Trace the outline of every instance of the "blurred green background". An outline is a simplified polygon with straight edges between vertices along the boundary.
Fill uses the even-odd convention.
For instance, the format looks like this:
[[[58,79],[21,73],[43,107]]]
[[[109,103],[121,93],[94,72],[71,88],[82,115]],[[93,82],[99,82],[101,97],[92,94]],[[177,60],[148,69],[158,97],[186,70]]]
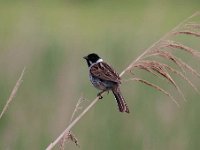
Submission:
[[[55,1],[51,0],[37,1],[0,0],[0,66],[1,70],[0,77],[0,111],[1,111],[11,91],[23,68],[27,68],[23,79],[23,83],[5,115],[0,121],[0,149],[5,150],[35,150],[45,149],[64,129],[68,124],[73,111],[79,97],[83,96],[89,100],[82,104],[85,106],[96,97],[97,90],[92,87],[88,79],[88,69],[86,64],[82,57],[92,52],[96,52],[120,72],[134,59],[153,43],[183,20],[195,12],[200,8],[200,0],[170,0],[166,1],[162,0],[137,0],[133,1],[129,0],[112,0],[108,1],[104,0],[61,0]],[[112,94],[106,95],[103,100],[98,102],[81,120],[72,130],[79,142],[80,148],[69,142],[65,145],[67,150],[73,150],[77,149],[86,150],[181,150],[195,150],[200,149],[200,121],[199,117],[200,111],[199,107],[200,105],[199,96],[184,82],[181,86],[185,88],[184,93],[189,102],[181,103],[181,108],[177,108],[175,104],[167,97],[161,93],[154,90],[139,83],[131,82],[132,83],[123,84],[121,88],[128,104],[131,113],[127,114],[118,112],[116,103]],[[58,145],[55,149],[59,149]]]

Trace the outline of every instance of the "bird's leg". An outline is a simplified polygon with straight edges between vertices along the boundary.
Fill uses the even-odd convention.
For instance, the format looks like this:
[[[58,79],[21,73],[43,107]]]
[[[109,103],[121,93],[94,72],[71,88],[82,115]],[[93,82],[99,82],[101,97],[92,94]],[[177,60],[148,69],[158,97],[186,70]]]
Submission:
[[[109,94],[109,90],[107,90],[107,96]]]
[[[100,99],[104,98],[103,97],[101,94],[105,92],[107,90],[102,90],[102,91],[97,94],[97,95],[99,98]]]

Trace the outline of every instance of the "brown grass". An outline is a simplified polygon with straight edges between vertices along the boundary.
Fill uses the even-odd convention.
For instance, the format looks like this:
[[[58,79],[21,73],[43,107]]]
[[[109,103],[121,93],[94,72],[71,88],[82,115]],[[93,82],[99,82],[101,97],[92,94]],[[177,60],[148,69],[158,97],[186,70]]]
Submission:
[[[170,70],[171,72],[175,72],[175,73],[180,75],[182,77],[178,71],[177,71],[171,67],[167,65],[160,62],[155,61],[143,60],[144,61],[139,61],[134,67],[141,69],[143,69],[153,74],[154,75],[159,76],[156,73],[160,74],[163,78],[170,82],[174,87],[175,85],[175,87],[180,95],[181,95],[184,100],[185,101],[186,101],[184,96],[182,92],[179,87],[170,75],[170,73],[166,70]],[[187,79],[186,77],[182,79]]]
[[[188,38],[192,36],[199,37],[200,37],[200,31],[198,30],[200,26],[200,24],[195,22],[191,23],[190,22],[191,19],[200,15],[199,12],[198,12],[193,15],[185,20],[176,27],[171,31],[169,32],[163,37],[158,41],[156,42],[150,47],[141,55],[128,66],[121,74],[122,75],[126,73],[130,73],[132,75],[131,80],[134,79],[135,81],[139,81],[153,87],[154,88],[158,89],[162,89],[161,87],[150,82],[142,79],[140,76],[140,78],[134,73],[135,69],[140,70],[144,70],[156,76],[156,77],[160,77],[157,79],[159,80],[161,76],[163,78],[174,86],[176,87],[178,93],[182,96],[183,100],[185,100],[182,90],[181,90],[176,82],[170,74],[170,73],[174,73],[175,74],[179,77],[187,82],[194,90],[195,91],[199,93],[199,91],[197,88],[185,74],[189,73],[199,78],[200,73],[195,69],[181,59],[174,55],[173,52],[176,50],[181,50],[186,52],[194,57],[200,58],[200,52],[191,47],[186,46],[184,43],[176,42],[178,41],[171,40],[174,36],[178,36],[179,35],[184,34],[188,36]],[[163,61],[157,61],[156,62],[155,57],[159,57],[165,59],[165,60],[173,62],[174,65],[180,69],[175,69],[167,64],[162,62]],[[170,95],[167,95],[175,102],[172,96],[169,96],[173,94],[167,92]],[[162,92],[166,94],[167,93],[164,89],[165,92]],[[158,90],[161,91],[163,90]]]
[[[71,131],[67,132],[66,132],[62,138],[60,142],[60,149],[63,150],[64,150],[65,142],[70,141],[76,144],[76,146],[79,146],[77,138],[75,137]],[[82,109],[81,105],[84,100],[83,96],[81,96],[78,100],[78,101],[72,114],[70,121],[70,123],[72,122],[75,116],[75,115],[78,111]]]
[[[195,37],[200,37],[200,33],[198,32],[194,32],[187,30],[183,30],[185,31],[179,31],[172,33],[175,35],[183,34],[197,36]]]
[[[186,46],[177,42],[171,41],[170,41],[168,46],[167,44],[167,47],[177,49],[183,50],[189,53],[195,57],[196,57],[200,58],[200,52],[192,48]]]
[[[155,89],[159,91],[160,91],[166,95],[170,98],[171,98],[172,101],[179,107],[180,107],[179,103],[176,101],[170,93],[158,86],[146,80],[138,78],[132,78],[124,81],[130,81],[131,80],[136,81],[140,81],[138,82],[144,83],[144,84],[154,88]]]
[[[24,68],[21,73],[21,74],[14,87],[7,101],[6,102],[5,106],[4,106],[2,111],[0,115],[0,120],[8,108],[10,103],[11,103],[16,95],[17,92],[23,80],[22,80],[25,70],[25,68]]]

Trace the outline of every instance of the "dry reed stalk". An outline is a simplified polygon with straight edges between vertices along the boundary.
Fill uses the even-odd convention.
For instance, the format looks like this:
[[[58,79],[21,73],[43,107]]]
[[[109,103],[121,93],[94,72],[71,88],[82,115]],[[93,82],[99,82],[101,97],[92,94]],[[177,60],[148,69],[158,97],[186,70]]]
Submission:
[[[159,62],[146,60],[141,60],[143,61],[138,61],[134,66],[133,64],[133,68],[135,67],[141,69],[143,69],[154,74],[155,75],[154,71],[155,72],[159,74],[169,81],[170,82],[176,87],[176,83],[175,83],[170,75],[166,70],[164,65],[163,64]]]
[[[181,34],[192,35],[197,36],[195,37],[200,37],[200,33],[198,32],[192,31],[188,29],[189,30],[182,30],[183,27],[185,27],[189,20],[195,17],[200,15],[199,11],[183,21],[159,40],[154,43],[139,56],[126,68],[121,72],[120,77],[124,75],[126,73],[131,73],[131,75],[135,75],[132,73],[133,69],[137,67],[137,68],[145,70],[157,76],[156,72],[157,73],[160,74],[163,78],[167,79],[170,83],[174,85],[178,91],[178,92],[182,93],[180,89],[177,85],[176,83],[167,71],[167,69],[172,72],[180,76],[185,80],[195,89],[193,85],[188,78],[181,73],[177,71],[171,67],[161,63],[156,63],[155,61],[145,60],[147,58],[157,55],[164,57],[167,59],[172,61],[183,70],[191,70],[194,75],[198,75],[199,77],[199,73],[181,60],[177,58],[169,52],[161,52],[161,49],[168,47],[169,49],[173,49],[175,48],[179,49],[184,50],[190,53],[194,56],[199,56],[199,52],[198,52],[193,49],[181,44],[169,41],[170,38],[175,35],[177,36]],[[71,129],[98,101],[99,97],[96,97],[89,105],[89,106],[84,109],[83,112],[79,114],[55,140],[51,143],[49,145],[46,149],[47,150],[51,150],[65,135],[69,133]],[[180,105],[177,102],[170,93],[166,91],[160,87],[148,81],[135,77],[131,78],[127,80],[132,80],[141,82],[156,89],[156,90],[160,91],[172,99],[174,103],[178,106]],[[193,28],[199,27],[197,25],[193,25]],[[152,51],[157,51],[156,53]]]
[[[69,140],[73,142],[78,146],[78,144],[79,146],[78,141],[72,133],[71,131],[67,132],[65,134],[62,138],[60,144],[60,149],[63,150],[64,150],[64,145],[67,140]],[[81,109],[83,107],[80,106],[83,101],[84,100],[82,96],[78,99],[78,101],[72,114],[70,121],[70,124],[72,122],[77,111]]]
[[[179,103],[176,101],[170,93],[158,86],[146,80],[138,78],[132,78],[124,81],[131,81],[129,80],[138,81],[147,85],[154,88],[155,89],[159,91],[160,91],[166,95],[179,107],[180,107]]]
[[[182,97],[184,100],[185,102],[186,100],[184,96],[184,95],[179,87],[176,83],[172,78],[169,73],[168,71],[167,73],[167,69],[178,74],[178,70],[177,72],[174,71],[176,70],[171,67],[167,65],[160,62],[154,61],[142,60],[144,61],[140,61],[137,63],[136,63],[135,67],[139,67],[140,69],[144,69],[148,71],[154,75],[159,76],[152,71],[154,71],[161,75],[164,79],[168,79],[166,80],[168,81],[173,85],[174,85],[178,92]],[[187,79],[186,77],[182,79]],[[137,64],[139,63],[139,65]],[[179,74],[180,76],[180,73]]]
[[[186,31],[179,31],[172,33],[175,35],[183,34],[197,36],[195,37],[200,37],[200,33],[196,32],[191,32],[193,31],[184,30]]]
[[[183,74],[181,72],[174,69],[173,68],[166,65],[165,66],[166,68],[180,77],[186,81],[187,81],[190,86],[198,93],[200,93],[196,86]]]
[[[170,41],[169,45],[166,47],[169,47],[177,49],[183,50],[189,53],[195,57],[199,57],[200,59],[200,52],[192,48],[186,46],[182,44],[172,41]]]
[[[21,74],[14,87],[5,105],[3,108],[3,109],[0,115],[0,120],[8,108],[9,104],[11,103],[15,96],[23,80],[22,80],[25,70],[25,68],[24,68],[21,73]]]
[[[155,56],[159,56],[168,60],[170,60],[175,64],[181,69],[183,73],[186,73],[186,70],[190,72],[195,76],[199,77],[200,79],[200,74],[194,69],[189,65],[183,61],[179,58],[175,56],[171,53],[166,51],[158,50],[154,50],[156,51],[151,51],[148,56],[148,57]]]
[[[51,150],[57,143],[58,145],[58,143],[63,137],[64,136],[69,133],[72,127],[86,114],[96,103],[99,99],[99,97],[97,97],[88,105],[89,106],[85,108],[82,113],[78,114],[80,115],[74,119],[71,123],[72,124],[69,124],[65,130],[55,139],[57,140],[55,140],[51,143],[49,145],[46,149],[47,150]]]
[[[69,131],[67,134],[65,134],[61,140],[60,146],[60,150],[64,150],[64,146],[66,141],[71,141],[75,143],[77,147],[78,146],[79,146],[77,138]]]

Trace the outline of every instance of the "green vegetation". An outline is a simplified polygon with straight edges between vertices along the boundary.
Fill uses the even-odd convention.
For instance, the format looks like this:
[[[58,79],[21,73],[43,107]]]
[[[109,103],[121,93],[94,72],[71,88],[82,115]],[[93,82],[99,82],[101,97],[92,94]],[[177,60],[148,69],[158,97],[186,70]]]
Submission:
[[[8,110],[0,121],[0,149],[17,150],[34,150],[45,149],[48,144],[57,137],[68,124],[73,111],[78,99],[82,94],[88,100],[82,105],[86,105],[95,98],[97,90],[92,87],[88,79],[88,72],[86,64],[82,57],[91,52],[96,52],[104,59],[120,72],[134,59],[148,47],[180,22],[198,10],[200,5],[200,1],[195,0],[187,1],[173,0],[167,1],[161,1],[157,0],[151,1],[132,1],[128,0],[122,1],[102,1],[92,0],[83,1],[79,0],[71,1],[23,1],[2,0],[0,3],[0,66],[1,70],[0,77],[0,111],[1,111],[12,89],[24,66],[27,68],[24,76],[22,85],[13,101],[9,106]],[[177,82],[182,89],[188,101],[178,100],[182,106],[179,108],[166,96],[159,92],[149,87],[143,85],[136,82],[132,82],[122,85],[122,90],[130,109],[131,114],[123,114],[118,112],[116,104],[112,94],[107,95],[92,108],[84,118],[73,128],[73,132],[78,139],[80,145],[80,149],[87,150],[139,150],[143,149],[154,150],[193,150],[200,149],[199,138],[200,122],[199,118],[200,108],[199,95],[184,81]],[[195,49],[200,50],[199,39],[191,39],[188,44],[193,44]],[[67,149],[72,150],[79,149],[74,143],[66,143]],[[198,69],[199,65],[192,61],[192,57],[186,57],[185,59]],[[199,79],[193,79],[200,90]],[[165,85],[166,89],[170,89],[171,86]]]

